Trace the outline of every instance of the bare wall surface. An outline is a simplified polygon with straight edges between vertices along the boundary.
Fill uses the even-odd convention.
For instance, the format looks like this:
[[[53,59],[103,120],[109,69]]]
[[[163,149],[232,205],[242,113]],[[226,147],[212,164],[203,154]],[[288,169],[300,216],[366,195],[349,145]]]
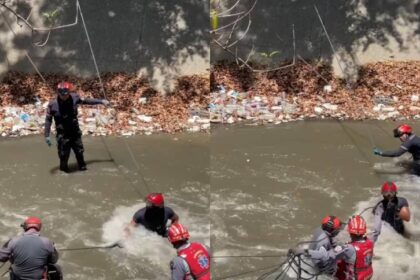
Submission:
[[[103,72],[135,72],[149,77],[153,85],[162,90],[172,89],[176,76],[206,73],[209,67],[208,6],[207,1],[185,0],[172,1],[168,0],[132,0],[128,1],[108,0],[80,0],[80,6],[91,41],[99,70]],[[96,76],[96,71],[83,24],[75,0],[62,1],[52,0],[18,1],[14,0],[6,3],[25,18],[31,13],[28,22],[35,26],[56,26],[73,23],[78,16],[78,23],[70,27],[52,31],[44,47],[39,47],[34,45],[44,43],[49,32],[38,32],[32,35],[31,30],[16,19],[11,12],[1,6],[0,25],[0,76],[10,70],[29,72],[35,71],[25,54],[27,52],[41,72],[72,74],[84,76]]]
[[[420,27],[419,23],[420,7],[420,0],[377,0],[373,1],[361,0],[260,0],[250,14],[252,22],[247,36],[236,46],[230,49],[235,53],[237,49],[240,56],[246,58],[253,47],[256,54],[251,56],[251,60],[268,63],[279,62],[292,59],[294,53],[292,36],[293,24],[295,32],[296,54],[307,59],[321,58],[331,62],[337,70],[337,74],[353,75],[355,70],[354,66],[374,61],[389,60],[420,60]],[[223,59],[233,59],[226,52],[212,43],[211,48],[212,52],[211,57],[213,62]],[[241,0],[241,5],[230,13],[247,11],[256,0]],[[241,37],[241,32],[245,31],[248,23],[248,18],[244,18],[240,25],[239,32],[234,33],[233,38]],[[314,6],[316,6],[336,52],[335,56]],[[219,18],[219,27],[231,22],[233,18]],[[262,57],[259,53],[269,53],[278,52],[269,59]],[[341,62],[342,72],[339,68],[337,61]]]

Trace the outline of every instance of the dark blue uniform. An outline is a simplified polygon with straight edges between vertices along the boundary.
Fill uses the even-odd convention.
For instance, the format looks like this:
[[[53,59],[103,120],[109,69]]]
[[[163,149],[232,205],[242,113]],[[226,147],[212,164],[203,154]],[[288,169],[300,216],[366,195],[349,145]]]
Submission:
[[[388,223],[394,228],[397,233],[404,234],[404,225],[399,215],[400,209],[404,207],[409,207],[408,203],[406,199],[401,197],[395,197],[393,200],[389,201],[385,199],[378,203],[374,208],[373,213],[375,216],[373,239],[375,243],[381,231],[382,221],[384,221]]]
[[[157,207],[152,207],[148,208],[146,207],[139,210],[135,213],[133,217],[133,221],[137,224],[141,224],[147,229],[151,231],[155,232],[163,237],[167,237],[167,231],[166,227],[168,220],[173,220],[175,213],[170,207],[165,207],[161,208]]]
[[[68,171],[67,163],[69,158],[71,149],[74,151],[80,170],[86,167],[83,155],[84,149],[81,137],[82,133],[79,126],[78,117],[78,112],[77,108],[79,104],[94,105],[103,104],[103,101],[99,99],[81,99],[79,95],[75,93],[70,93],[70,97],[65,100],[58,98],[51,101],[48,105],[45,123],[45,137],[49,137],[53,118],[56,126],[58,154],[60,161],[60,169],[64,171]]]
[[[406,141],[402,142],[401,146],[397,150],[389,151],[383,151],[380,155],[384,157],[397,157],[402,155],[407,152],[411,153],[413,158],[412,174],[413,173],[419,175],[420,175],[420,137],[416,136],[417,135],[411,134]]]

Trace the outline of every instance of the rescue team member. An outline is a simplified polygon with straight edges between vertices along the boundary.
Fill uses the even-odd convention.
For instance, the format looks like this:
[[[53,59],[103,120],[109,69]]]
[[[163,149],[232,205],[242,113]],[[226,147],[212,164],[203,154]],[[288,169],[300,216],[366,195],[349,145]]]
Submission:
[[[210,280],[210,255],[208,249],[202,244],[195,242],[188,242],[190,236],[188,230],[181,224],[178,223],[171,226],[168,231],[168,239],[177,251],[177,256],[170,262],[171,274],[171,280]]]
[[[142,208],[135,213],[129,226],[125,230],[127,236],[131,234],[134,229],[140,225],[144,226],[148,230],[155,232],[163,237],[167,237],[167,232],[168,220],[172,224],[178,223],[178,215],[169,207],[164,206],[164,199],[163,194],[159,193],[151,193],[146,196],[146,207]]]
[[[24,231],[23,235],[14,238],[8,241],[0,250],[0,261],[3,262],[10,261],[11,263],[10,280],[43,280],[47,279],[47,269],[49,265],[55,268],[57,272],[55,275],[49,274],[51,279],[62,279],[61,271],[58,266],[54,265],[58,259],[58,254],[52,241],[47,238],[39,235],[42,225],[41,219],[35,217],[28,217],[21,226],[22,226]]]
[[[334,239],[338,234],[340,232],[342,223],[336,216],[326,216],[322,221],[321,228],[317,229],[310,245],[308,249],[298,248],[290,249],[289,254],[297,255],[304,254],[306,257],[311,259],[319,274],[334,275],[337,269],[337,260],[341,258],[344,250],[339,246],[336,246],[336,243]]]
[[[383,196],[383,200],[378,203],[373,209],[374,219],[374,226],[373,239],[376,243],[376,241],[381,232],[382,221],[389,223],[395,230],[397,232],[404,235],[404,226],[403,221],[409,222],[411,216],[408,203],[406,199],[402,197],[397,197],[397,193],[398,189],[394,182],[385,182],[381,188],[381,192]]]
[[[402,143],[398,150],[390,151],[382,151],[378,148],[374,148],[374,154],[384,157],[398,157],[402,155],[407,152],[411,153],[413,158],[413,173],[420,174],[420,137],[419,137],[412,133],[412,127],[406,124],[403,124],[394,129],[394,137],[399,138]]]
[[[338,270],[335,275],[335,279],[340,280],[368,280],[372,278],[373,274],[372,262],[374,247],[374,243],[366,237],[367,227],[365,220],[361,216],[357,215],[351,218],[348,223],[347,230],[351,238],[351,242],[346,245],[344,250],[343,259],[338,261]]]
[[[76,93],[70,92],[72,85],[67,82],[62,82],[58,84],[57,89],[58,94],[57,98],[49,102],[46,115],[44,135],[46,143],[51,146],[50,132],[53,118],[56,126],[56,138],[58,150],[58,154],[60,161],[60,171],[69,172],[68,161],[71,149],[73,150],[78,164],[79,170],[83,171],[87,169],[83,154],[84,149],[81,137],[82,133],[79,126],[78,117],[78,105],[96,105],[98,104],[109,105],[109,101],[97,99],[83,99]]]

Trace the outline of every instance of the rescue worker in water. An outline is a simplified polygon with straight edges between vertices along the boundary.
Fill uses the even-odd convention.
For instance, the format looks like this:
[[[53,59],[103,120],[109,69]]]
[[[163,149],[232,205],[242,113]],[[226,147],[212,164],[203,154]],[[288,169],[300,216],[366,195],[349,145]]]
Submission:
[[[164,206],[164,198],[162,193],[149,193],[145,199],[146,203],[146,207],[140,209],[134,214],[132,219],[129,225],[125,228],[125,232],[126,236],[130,236],[134,229],[140,225],[151,231],[155,232],[159,235],[163,237],[167,237],[167,231],[168,223],[173,224],[177,223],[179,218],[172,208]]]
[[[178,223],[171,226],[168,231],[168,239],[177,251],[177,256],[170,262],[171,274],[171,280],[210,280],[210,255],[208,249],[200,243],[196,242],[189,242],[189,233],[186,227]]]
[[[337,261],[342,258],[343,248],[336,243],[335,238],[341,230],[342,223],[336,216],[327,216],[322,219],[321,227],[316,230],[313,236],[312,240],[308,249],[302,248],[294,248],[289,250],[289,255],[300,255],[302,254],[313,262],[318,274],[328,275],[333,276],[337,269]]]
[[[411,153],[413,160],[413,164],[411,169],[411,173],[415,174],[420,175],[420,137],[416,136],[412,131],[412,127],[407,124],[402,124],[393,130],[394,136],[395,138],[399,138],[401,142],[401,146],[397,150],[389,151],[381,151],[380,149],[376,148],[373,149],[374,154],[384,157],[398,157],[402,155],[407,152]]]
[[[337,263],[338,269],[334,277],[338,280],[368,280],[372,278],[373,274],[372,261],[374,250],[374,242],[366,237],[367,227],[365,220],[361,216],[357,215],[349,219],[347,230],[351,237],[351,241],[345,247],[343,251],[343,257]]]
[[[382,187],[381,191],[383,198],[373,209],[374,219],[374,224],[373,241],[377,242],[376,241],[381,232],[382,225],[383,221],[388,223],[393,227],[395,231],[401,234],[404,234],[405,230],[403,221],[409,222],[411,216],[408,202],[405,198],[397,196],[398,189],[395,183],[391,182],[385,182]]]
[[[3,262],[10,261],[12,264],[10,274],[10,280],[61,280],[62,276],[61,269],[56,263],[58,259],[58,253],[54,247],[54,243],[47,238],[39,235],[42,225],[41,219],[35,217],[28,217],[21,226],[25,230],[23,234],[8,241],[0,250],[0,261]]]
[[[58,151],[58,155],[60,160],[60,170],[67,173],[69,172],[68,161],[71,149],[73,150],[77,161],[79,170],[83,171],[87,170],[86,164],[83,153],[84,149],[82,141],[82,133],[79,126],[78,117],[78,105],[93,105],[102,104],[107,106],[110,105],[109,101],[102,99],[93,99],[89,98],[83,99],[76,93],[71,91],[72,85],[67,82],[62,82],[58,84],[57,89],[58,97],[48,103],[46,115],[44,132],[45,140],[48,146],[52,146],[50,135],[52,120],[54,119],[56,130],[56,138]]]

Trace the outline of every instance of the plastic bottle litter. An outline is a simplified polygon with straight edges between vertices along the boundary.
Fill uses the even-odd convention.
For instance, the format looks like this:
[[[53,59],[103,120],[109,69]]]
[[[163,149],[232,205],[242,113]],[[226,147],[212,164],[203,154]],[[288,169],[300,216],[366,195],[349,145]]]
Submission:
[[[25,121],[25,123],[29,121],[30,116],[26,113],[22,113],[20,116],[20,118],[24,123]]]

